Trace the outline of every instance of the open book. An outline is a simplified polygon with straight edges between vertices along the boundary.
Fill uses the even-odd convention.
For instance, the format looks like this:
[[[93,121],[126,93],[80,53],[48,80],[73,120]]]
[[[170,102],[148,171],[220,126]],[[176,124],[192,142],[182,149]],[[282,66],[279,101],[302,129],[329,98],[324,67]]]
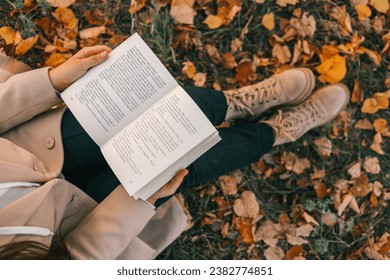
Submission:
[[[62,93],[62,98],[83,127],[95,142],[99,145],[104,156],[117,177],[130,195],[145,200],[171,179],[177,171],[188,166],[220,140],[217,131],[200,109],[176,81],[138,34],[134,34],[111,52],[107,60],[89,71]]]

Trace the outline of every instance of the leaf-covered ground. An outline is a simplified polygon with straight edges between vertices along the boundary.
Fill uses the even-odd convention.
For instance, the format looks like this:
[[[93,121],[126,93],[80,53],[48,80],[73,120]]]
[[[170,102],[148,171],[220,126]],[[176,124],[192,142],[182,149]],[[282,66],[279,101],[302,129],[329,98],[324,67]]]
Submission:
[[[48,65],[55,67],[63,62],[84,45],[105,44],[114,47],[134,32],[139,32],[180,83],[220,89],[229,89],[251,84],[292,67],[310,67],[317,75],[317,87],[334,82],[343,82],[352,93],[348,107],[335,121],[308,133],[296,142],[278,147],[255,163],[197,187],[183,195],[193,218],[193,226],[163,252],[159,258],[168,259],[390,259],[390,209],[387,205],[390,199],[389,116],[390,77],[389,71],[390,35],[389,0],[348,0],[344,1],[318,0],[153,0],[3,0],[0,4],[0,46],[8,55],[18,58],[34,68]]]

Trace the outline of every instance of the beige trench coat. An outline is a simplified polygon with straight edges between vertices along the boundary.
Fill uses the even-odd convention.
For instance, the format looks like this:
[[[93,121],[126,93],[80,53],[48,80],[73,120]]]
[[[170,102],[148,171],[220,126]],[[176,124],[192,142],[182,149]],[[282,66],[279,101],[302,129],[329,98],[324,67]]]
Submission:
[[[49,245],[53,237],[61,233],[72,258],[77,259],[152,259],[174,240],[188,227],[188,218],[179,200],[174,197],[156,211],[147,203],[129,196],[122,186],[118,186],[102,203],[98,204],[78,188],[60,177],[64,157],[61,136],[60,125],[65,106],[54,109],[52,107],[63,101],[56,96],[48,75],[48,68],[27,71],[26,66],[0,54],[0,197],[4,200],[0,207],[0,246],[12,242],[27,240],[37,241]]]

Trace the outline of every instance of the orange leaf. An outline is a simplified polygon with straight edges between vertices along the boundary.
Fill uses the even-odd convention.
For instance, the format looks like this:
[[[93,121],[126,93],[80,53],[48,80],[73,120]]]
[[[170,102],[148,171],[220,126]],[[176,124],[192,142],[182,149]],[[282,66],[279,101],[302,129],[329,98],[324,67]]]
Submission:
[[[284,257],[285,260],[292,260],[297,257],[299,256],[303,256],[304,252],[303,247],[301,245],[298,245],[294,246],[287,251]]]
[[[248,219],[242,218],[234,218],[234,223],[236,227],[239,231],[240,235],[242,239],[242,242],[249,244],[253,244],[255,242],[254,240],[254,236],[255,224],[252,224],[250,220],[249,222]]]
[[[93,27],[81,30],[79,33],[79,37],[82,39],[96,38],[100,35],[106,32],[106,28],[103,24],[103,26]]]
[[[129,13],[132,14],[136,13],[137,12],[143,8],[144,6],[145,8],[146,0],[131,0],[131,1],[129,9]]]
[[[347,69],[346,66],[346,58],[343,56],[338,55],[334,55],[333,57],[329,59],[324,61],[321,65],[317,67],[317,71],[322,75],[319,78],[320,81],[324,83],[328,82],[329,83],[336,83],[341,81],[345,77]]]
[[[46,65],[54,68],[60,65],[66,61],[67,60],[66,57],[61,54],[57,53],[52,53],[48,59],[46,59],[45,63]]]
[[[371,16],[371,9],[366,5],[356,5],[355,8],[357,12],[359,20],[362,21],[366,18]]]
[[[378,12],[385,13],[389,10],[389,1],[387,0],[370,0],[370,5],[374,6],[374,7]]]
[[[231,54],[233,53],[226,53],[222,55],[222,63],[223,67],[224,67],[228,69],[232,69],[237,66],[237,64],[233,55]]]
[[[269,30],[273,30],[275,26],[275,20],[274,13],[268,13],[263,16],[261,24],[267,29]]]
[[[217,16],[209,14],[211,15],[206,16],[208,17],[204,20],[205,25],[206,23],[210,29],[216,29],[220,27],[223,23],[223,20]]]
[[[0,28],[0,37],[2,37],[7,45],[10,44],[17,44],[22,40],[21,36],[19,32],[15,32],[11,27],[5,26]]]
[[[251,60],[247,59],[243,59],[239,64],[236,69],[235,79],[240,85],[241,86],[245,85],[255,80],[257,76],[255,72],[255,68],[256,68],[253,64]]]
[[[358,80],[356,79],[354,79],[354,86],[351,97],[351,102],[360,104],[363,100],[364,96],[364,93],[362,88]]]
[[[388,109],[389,105],[389,96],[385,93],[375,93],[371,98],[367,98],[364,102],[362,107],[361,110],[363,113],[373,114],[377,112],[378,110],[383,109]]]
[[[184,74],[189,78],[193,78],[196,72],[196,68],[194,64],[190,61],[186,61],[182,63],[183,65],[183,67],[181,71]]]
[[[388,124],[387,120],[382,118],[379,118],[375,120],[373,124],[374,127],[376,132],[382,133],[385,132],[386,128]]]
[[[27,51],[31,49],[31,48],[37,41],[39,37],[36,35],[35,37],[31,37],[25,40],[22,40],[17,46],[15,52],[18,57],[23,56]]]
[[[68,7],[74,3],[76,1],[74,0],[45,0],[53,7]]]
[[[53,14],[53,15],[60,23],[64,24],[67,29],[71,30],[76,28],[77,26],[78,21],[73,12],[71,9],[62,7],[58,7]]]
[[[321,199],[327,195],[328,194],[328,190],[325,184],[319,182],[314,184],[314,189],[318,198]]]

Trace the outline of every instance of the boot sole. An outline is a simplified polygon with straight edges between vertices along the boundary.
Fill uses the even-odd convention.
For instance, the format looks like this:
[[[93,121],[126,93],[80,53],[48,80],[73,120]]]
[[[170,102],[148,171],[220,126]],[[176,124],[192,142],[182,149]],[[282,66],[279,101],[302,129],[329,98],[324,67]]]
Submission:
[[[305,75],[308,82],[301,96],[298,98],[290,102],[286,103],[283,104],[283,106],[289,105],[290,106],[298,105],[299,104],[306,100],[311,94],[313,91],[315,87],[315,77],[313,73],[310,69],[306,68],[295,68],[295,70],[299,70],[303,72]]]

